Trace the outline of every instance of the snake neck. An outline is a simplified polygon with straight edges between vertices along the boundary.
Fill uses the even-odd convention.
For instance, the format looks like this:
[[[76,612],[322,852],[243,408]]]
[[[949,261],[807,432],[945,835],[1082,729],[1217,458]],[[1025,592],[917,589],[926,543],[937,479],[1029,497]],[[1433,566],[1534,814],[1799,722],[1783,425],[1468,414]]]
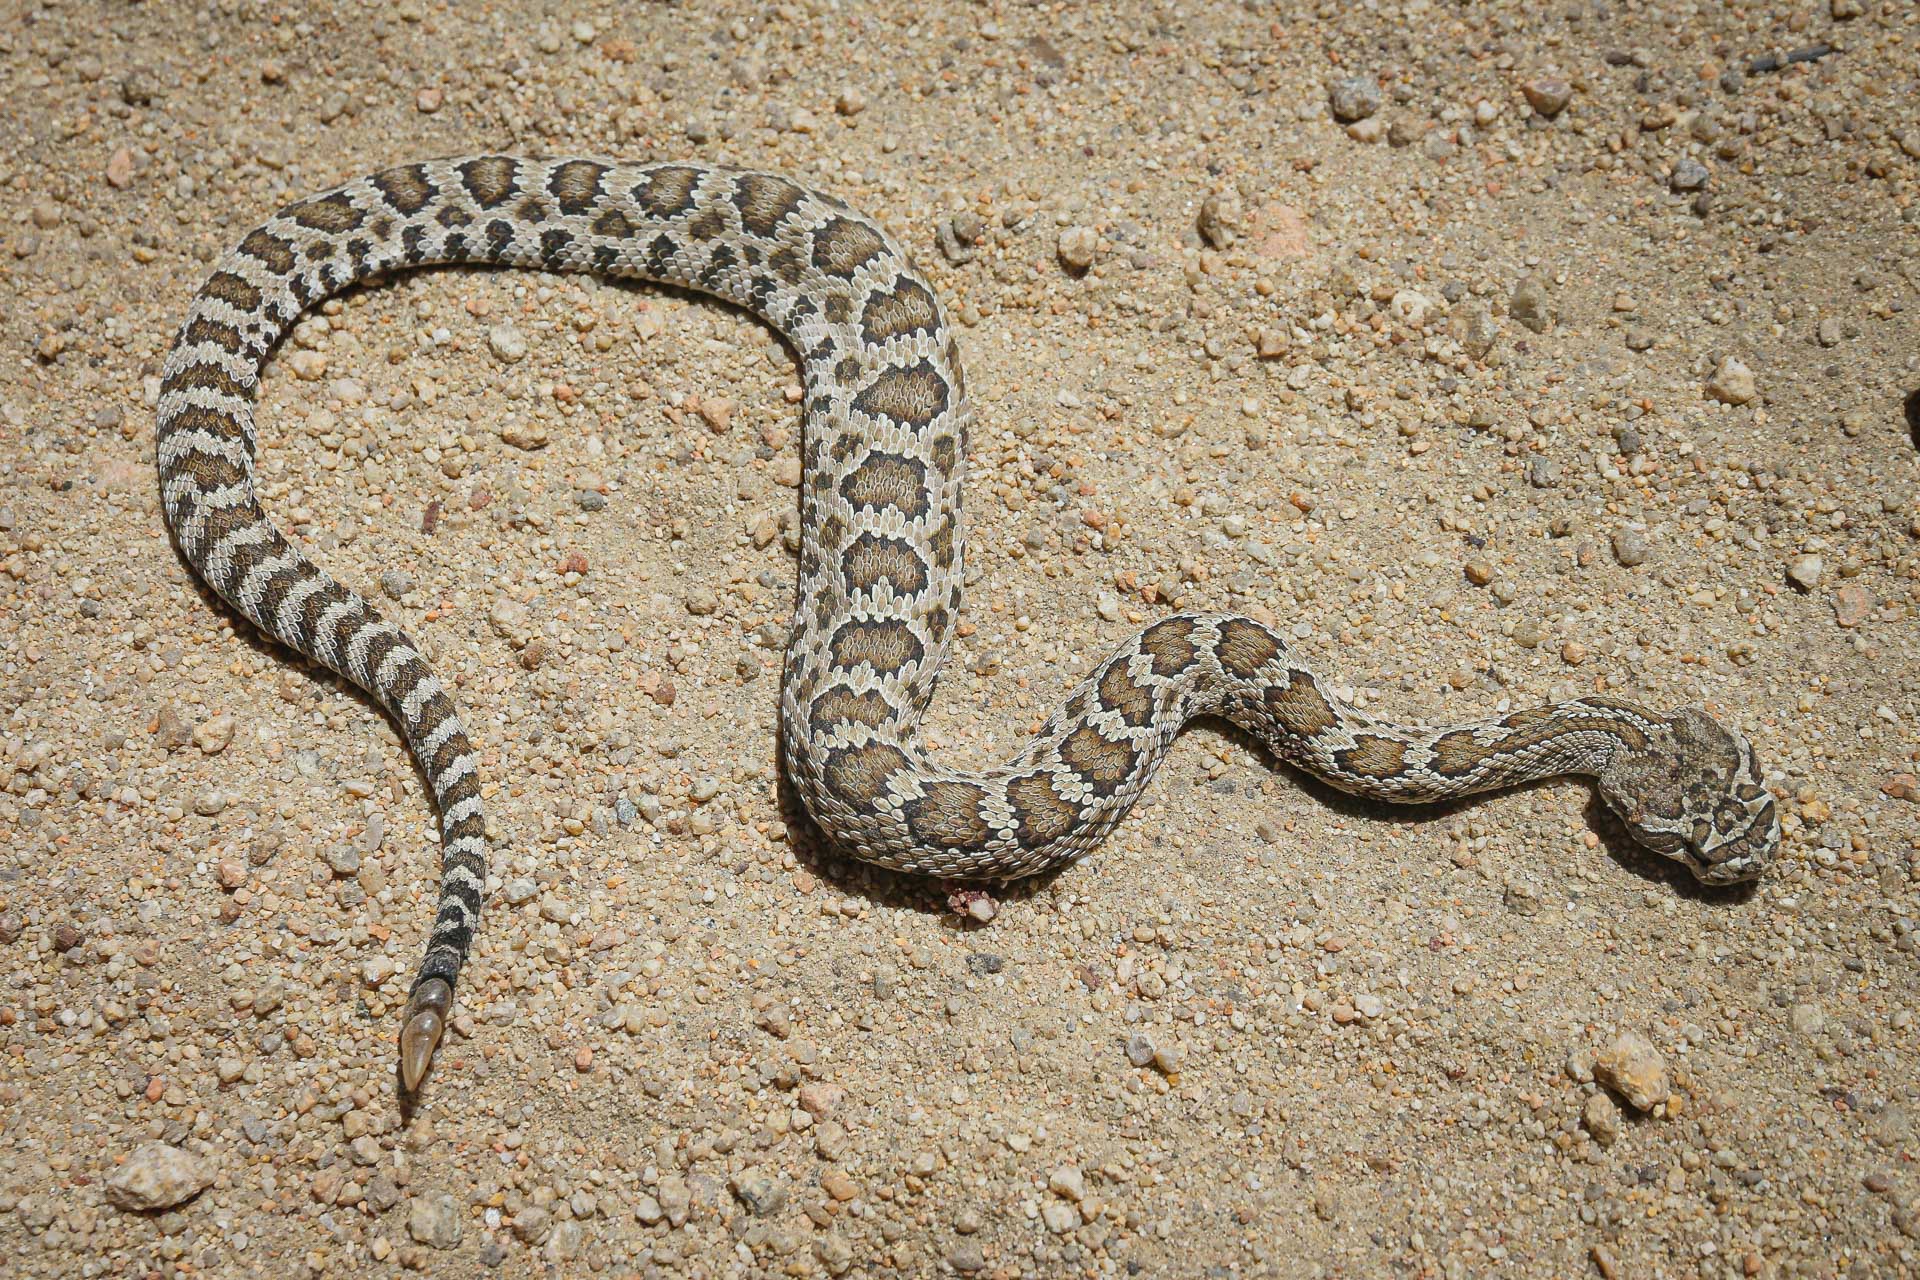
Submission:
[[[1523,709],[1488,719],[1444,726],[1408,726],[1385,721],[1350,705],[1333,705],[1335,724],[1314,733],[1287,732],[1265,735],[1276,754],[1352,794],[1394,803],[1422,803],[1445,800],[1562,776],[1599,776],[1624,752],[1643,750],[1665,721],[1662,715],[1625,700],[1595,697]]]

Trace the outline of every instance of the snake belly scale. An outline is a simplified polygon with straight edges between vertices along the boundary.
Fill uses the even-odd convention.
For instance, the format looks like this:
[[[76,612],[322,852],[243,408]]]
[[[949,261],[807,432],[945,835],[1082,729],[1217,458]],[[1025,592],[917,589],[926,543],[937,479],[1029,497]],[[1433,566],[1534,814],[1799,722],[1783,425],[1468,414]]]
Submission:
[[[467,263],[589,273],[685,286],[748,309],[786,337],[800,357],[804,380],[800,557],[797,598],[782,690],[781,762],[824,836],[850,856],[951,880],[1011,879],[1049,868],[1095,847],[1136,801],[1182,726],[1195,716],[1221,715],[1252,733],[1278,757],[1352,793],[1398,803],[1441,800],[1561,774],[1589,775],[1638,840],[1716,884],[1757,876],[1778,847],[1778,818],[1750,745],[1700,711],[1657,712],[1614,698],[1586,698],[1451,727],[1395,725],[1341,701],[1270,628],[1243,616],[1183,612],[1154,621],[1102,661],[1009,763],[982,771],[955,769],[930,757],[917,735],[962,604],[961,494],[970,410],[957,347],[932,289],[886,231],[837,200],[776,175],[688,163],[646,164],[486,155],[401,165],[281,209],[224,256],[194,299],[166,366],[157,410],[156,451],[165,515],[185,558],[217,593],[265,632],[365,688],[392,716],[433,789],[440,813],[443,870],[434,925],[402,1024],[401,1087],[417,1090],[445,1024],[485,897],[487,842],[475,754],[452,699],[409,639],[275,528],[255,494],[253,403],[263,361],[308,305],[369,277],[404,267]]]

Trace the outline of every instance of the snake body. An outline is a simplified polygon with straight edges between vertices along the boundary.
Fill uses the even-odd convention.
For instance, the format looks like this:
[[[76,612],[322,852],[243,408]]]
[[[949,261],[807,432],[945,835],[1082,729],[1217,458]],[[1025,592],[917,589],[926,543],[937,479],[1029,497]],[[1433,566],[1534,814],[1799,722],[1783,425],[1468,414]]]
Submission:
[[[482,156],[401,165],[282,208],[222,259],[194,299],[167,364],[158,403],[157,458],[165,514],[186,560],[217,593],[268,634],[367,689],[392,716],[436,794],[444,852],[437,915],[400,1035],[402,1087],[416,1089],[446,1020],[486,892],[486,835],[475,755],[452,699],[409,639],[276,529],[255,494],[253,403],[262,363],[307,306],[360,280],[403,267],[466,262],[640,279],[702,290],[750,311],[787,337],[804,373],[802,517],[797,599],[782,691],[782,762],[816,824],[845,853],[893,868],[954,880],[1011,879],[1053,866],[1095,847],[1142,793],[1180,728],[1194,716],[1221,715],[1253,734],[1278,757],[1350,792],[1391,802],[1431,802],[1562,774],[1590,775],[1639,840],[1715,883],[1759,875],[1779,841],[1775,810],[1748,742],[1698,711],[1659,712],[1595,696],[1457,726],[1409,727],[1382,720],[1336,697],[1271,628],[1244,616],[1183,612],[1153,622],[1103,660],[1010,762],[984,771],[959,770],[930,757],[916,733],[953,635],[962,595],[961,493],[970,411],[957,348],[933,291],[888,233],[841,202],[776,175],[710,166]]]

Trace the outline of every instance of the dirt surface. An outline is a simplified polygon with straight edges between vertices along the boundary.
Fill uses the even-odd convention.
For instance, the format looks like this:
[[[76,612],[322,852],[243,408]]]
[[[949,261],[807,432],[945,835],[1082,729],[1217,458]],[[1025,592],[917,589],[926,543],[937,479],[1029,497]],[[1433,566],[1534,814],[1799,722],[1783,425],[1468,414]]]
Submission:
[[[1920,700],[1915,694],[1920,389],[1920,20],[1903,0],[1758,5],[960,5],[446,6],[13,5],[0,26],[0,441],[0,1248],[10,1275],[925,1275],[1888,1276],[1916,1270]],[[397,1106],[392,1037],[432,911],[435,819],[393,730],[362,696],[269,643],[200,590],[164,533],[151,465],[152,403],[172,330],[212,259],[291,198],[399,161],[483,149],[722,161],[788,172],[886,221],[949,303],[976,397],[966,621],[929,732],[963,759],[1004,755],[1105,648],[1176,602],[1275,618],[1328,675],[1382,715],[1445,722],[1596,690],[1711,709],[1758,747],[1788,832],[1779,862],[1753,891],[1710,892],[1632,844],[1584,783],[1562,781],[1440,812],[1379,813],[1278,770],[1219,728],[1190,731],[1136,813],[1083,864],[1005,894],[991,925],[956,918],[936,885],[873,873],[817,850],[779,804],[773,726],[797,481],[792,355],[747,317],[675,292],[518,272],[426,272],[350,292],[303,322],[266,371],[259,473],[266,505],[321,564],[380,599],[458,689],[492,795],[497,879],[456,1022],[419,1108]]]

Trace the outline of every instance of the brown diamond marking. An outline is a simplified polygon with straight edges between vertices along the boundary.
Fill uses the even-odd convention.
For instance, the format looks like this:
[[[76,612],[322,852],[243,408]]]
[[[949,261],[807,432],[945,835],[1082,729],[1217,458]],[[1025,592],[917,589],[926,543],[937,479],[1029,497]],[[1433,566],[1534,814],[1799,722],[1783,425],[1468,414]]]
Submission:
[[[556,169],[550,177],[547,189],[555,197],[563,214],[576,215],[589,212],[603,196],[602,179],[608,171],[606,166],[587,161],[569,161]]]
[[[1140,649],[1150,657],[1152,674],[1163,679],[1172,677],[1189,667],[1197,656],[1197,649],[1193,642],[1195,626],[1191,619],[1173,618],[1157,623],[1142,633],[1139,640]]]
[[[768,265],[782,282],[791,287],[798,287],[806,281],[806,264],[799,252],[790,246],[783,246],[768,257]]]
[[[883,371],[854,398],[851,407],[872,417],[885,419],[911,430],[923,430],[948,409],[949,385],[928,360],[923,360],[909,367],[892,367]]]
[[[1320,690],[1314,677],[1304,671],[1288,670],[1285,683],[1269,686],[1263,699],[1268,710],[1285,730],[1302,738],[1311,737],[1334,727],[1338,717]]]
[[[925,466],[917,459],[872,451],[864,461],[840,482],[840,493],[856,511],[865,508],[881,511],[888,507],[898,510],[904,518],[911,520],[923,515],[929,509]]]
[[[295,269],[296,261],[292,245],[285,240],[262,229],[255,229],[240,243],[239,250],[260,262],[276,275],[288,275]]]
[[[245,468],[220,456],[196,451],[187,457],[184,464],[187,471],[192,474],[202,488],[210,490],[241,483],[246,477]]]
[[[437,194],[437,190],[428,178],[423,165],[408,165],[387,170],[373,176],[370,181],[389,205],[401,213],[410,216],[419,212]]]
[[[932,460],[935,471],[944,476],[952,476],[959,462],[959,445],[956,433],[943,431],[933,437],[931,443]]]
[[[687,223],[687,235],[694,241],[708,244],[727,238],[730,228],[728,218],[725,212],[717,206],[708,205]]]
[[[1356,734],[1354,747],[1336,752],[1336,759],[1349,772],[1368,778],[1396,781],[1401,775],[1405,761],[1406,744],[1398,740],[1381,736]]]
[[[908,758],[897,748],[883,743],[841,749],[832,753],[823,771],[823,781],[830,792],[858,811],[869,812],[886,796],[886,781],[895,774],[910,769]]]
[[[867,342],[877,345],[894,338],[933,331],[939,322],[939,310],[933,295],[923,285],[909,277],[901,277],[891,290],[874,292],[868,299],[862,313],[862,329]]]
[[[956,557],[954,544],[955,530],[955,522],[950,518],[946,518],[934,531],[928,541],[937,563],[952,564]]]
[[[158,443],[180,433],[203,430],[217,438],[225,440],[244,436],[239,423],[231,414],[219,409],[188,405],[169,416],[157,431]]]
[[[842,671],[853,672],[862,663],[868,664],[876,675],[892,675],[923,659],[925,650],[909,625],[900,621],[865,621],[856,619],[844,622],[834,634],[830,647],[833,666]]]
[[[295,204],[282,211],[282,215],[309,229],[327,234],[344,234],[358,228],[366,216],[342,193],[336,193]]]
[[[657,218],[677,217],[692,207],[694,193],[701,175],[698,170],[682,166],[664,166],[646,172],[645,180],[631,190],[633,198],[648,215]]]
[[[208,278],[201,291],[204,295],[219,299],[239,311],[247,313],[256,311],[261,306],[262,296],[258,289],[242,277],[231,272],[217,271]]]
[[[986,797],[983,789],[975,784],[957,781],[939,781],[926,785],[924,796],[907,803],[905,810],[909,827],[918,842],[938,848],[966,851],[982,850],[992,840],[993,830],[983,816],[982,808]]]
[[[471,197],[482,209],[491,209],[504,204],[520,191],[517,164],[512,158],[500,156],[477,157],[461,165],[458,170],[464,186]]]
[[[241,354],[245,345],[244,338],[238,329],[223,322],[204,316],[197,316],[187,324],[182,340],[189,344],[211,342],[231,354]]]
[[[771,237],[783,221],[799,209],[805,198],[804,190],[786,179],[767,174],[750,173],[739,176],[733,195],[733,202],[739,209],[743,229],[752,235],[763,238]]]
[[[836,216],[818,228],[813,235],[812,264],[823,273],[849,280],[860,269],[889,252],[887,244],[877,229],[862,220]]]
[[[1447,777],[1458,777],[1472,773],[1497,749],[1476,741],[1471,732],[1462,730],[1444,735],[1433,744],[1430,766],[1435,772]]]
[[[1280,644],[1268,629],[1256,623],[1242,619],[1232,619],[1222,625],[1216,653],[1223,667],[1231,674],[1241,679],[1250,679],[1280,654]]]
[[[852,318],[852,300],[847,294],[837,291],[826,296],[823,302],[823,314],[830,323],[839,324],[846,324]]]
[[[1127,743],[1110,741],[1091,725],[1083,724],[1061,743],[1059,753],[1062,761],[1082,777],[1097,794],[1108,796],[1114,795],[1132,774],[1137,756],[1133,748]]]
[[[1097,687],[1102,706],[1118,713],[1126,724],[1134,728],[1144,728],[1152,722],[1154,710],[1154,695],[1152,690],[1135,682],[1128,672],[1126,662],[1114,662],[1101,674]]]
[[[1077,808],[1054,792],[1052,776],[1042,772],[1013,778],[1007,784],[1007,799],[1014,816],[1018,832],[1023,842],[1032,848],[1048,845],[1072,831],[1078,817]]]
[[[243,399],[251,399],[252,387],[231,377],[221,366],[206,362],[189,365],[171,378],[163,387],[163,391],[183,391],[195,389],[209,389],[226,396]]]
[[[811,705],[810,722],[817,731],[824,731],[843,723],[857,723],[876,728],[889,723],[896,713],[878,690],[856,693],[844,686],[834,685],[816,697]]]
[[[591,229],[594,234],[611,239],[624,239],[630,237],[634,231],[632,225],[618,209],[608,209],[593,222]]]
[[[841,556],[841,570],[848,594],[872,590],[884,582],[889,583],[896,597],[911,596],[925,589],[928,569],[919,554],[908,541],[887,538],[871,533],[862,533]]]

